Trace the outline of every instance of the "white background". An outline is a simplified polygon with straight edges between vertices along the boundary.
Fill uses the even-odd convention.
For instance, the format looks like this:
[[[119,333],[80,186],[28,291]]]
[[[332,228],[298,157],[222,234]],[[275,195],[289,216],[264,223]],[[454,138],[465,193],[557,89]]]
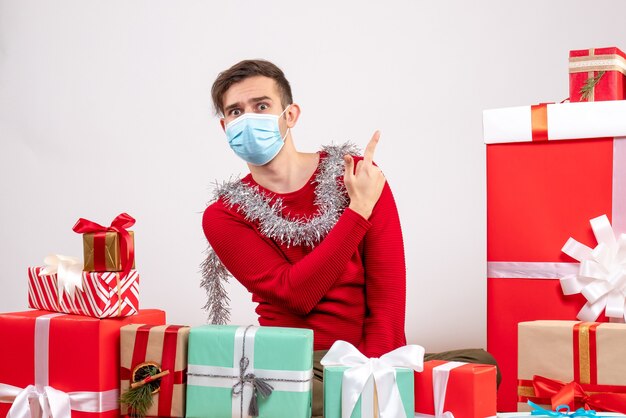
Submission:
[[[408,273],[406,333],[410,342],[423,344],[429,351],[485,345],[486,290],[485,277],[486,240],[485,153],[481,125],[482,109],[562,100],[568,96],[568,50],[617,45],[626,48],[626,1],[525,0],[521,1],[314,1],[170,1],[0,0],[0,312],[27,309],[27,266],[40,264],[48,252],[82,256],[82,239],[70,229],[80,216],[106,225],[124,210],[136,218],[137,266],[142,277],[141,306],[166,309],[169,322],[196,325],[205,321],[198,268],[205,246],[200,216],[211,194],[211,182],[247,173],[246,165],[231,153],[210,104],[210,86],[218,73],[243,58],[267,58],[283,68],[303,113],[293,135],[299,151],[317,151],[322,144],[352,141],[364,146],[375,129],[383,131],[376,157],[394,192],[403,225]],[[257,321],[249,295],[239,284],[230,286],[234,324]]]

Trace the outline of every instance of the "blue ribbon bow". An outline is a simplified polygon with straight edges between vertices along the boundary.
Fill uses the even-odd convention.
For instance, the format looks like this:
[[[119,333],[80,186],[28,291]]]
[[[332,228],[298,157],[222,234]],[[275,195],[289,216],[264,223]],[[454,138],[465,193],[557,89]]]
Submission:
[[[586,417],[601,418],[597,415],[595,410],[587,410],[580,408],[573,412],[570,412],[570,407],[567,405],[559,405],[555,411],[548,410],[543,408],[531,401],[528,401],[528,403],[533,409],[531,413],[532,416],[539,416],[562,417]]]

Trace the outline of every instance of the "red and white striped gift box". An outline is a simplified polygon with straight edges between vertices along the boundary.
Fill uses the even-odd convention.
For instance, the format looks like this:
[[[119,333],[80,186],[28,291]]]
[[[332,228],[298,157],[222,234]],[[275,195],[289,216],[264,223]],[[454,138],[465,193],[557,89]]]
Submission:
[[[131,270],[127,276],[120,280],[120,272],[83,272],[82,279],[82,289],[76,288],[72,297],[66,290],[59,298],[59,288],[56,274],[46,275],[39,275],[43,267],[32,267],[28,269],[29,283],[29,307],[32,308],[74,314],[84,315],[99,318],[124,317],[136,314],[139,308],[138,300],[139,288],[139,273],[135,270]]]

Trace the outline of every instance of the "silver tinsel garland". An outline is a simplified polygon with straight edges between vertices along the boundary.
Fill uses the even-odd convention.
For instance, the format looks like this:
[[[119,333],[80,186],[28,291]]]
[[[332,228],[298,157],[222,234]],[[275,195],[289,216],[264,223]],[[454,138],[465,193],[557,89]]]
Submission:
[[[291,219],[283,216],[283,201],[279,198],[271,204],[272,196],[262,192],[258,186],[250,186],[240,180],[230,181],[217,187],[211,203],[221,198],[229,208],[237,205],[237,211],[245,215],[246,220],[258,223],[260,232],[264,235],[284,245],[305,245],[312,248],[325,237],[334,226],[349,203],[349,198],[343,183],[339,181],[344,172],[344,155],[359,155],[358,147],[350,143],[336,146],[326,146],[321,149],[328,154],[320,163],[319,172],[312,182],[317,184],[315,191],[315,204],[319,207],[317,215],[309,218],[297,218]],[[230,275],[209,244],[206,259],[201,265],[202,275],[201,287],[206,290],[207,302],[203,308],[208,311],[208,322],[212,324],[226,324],[230,317],[229,299],[223,284],[229,280]]]

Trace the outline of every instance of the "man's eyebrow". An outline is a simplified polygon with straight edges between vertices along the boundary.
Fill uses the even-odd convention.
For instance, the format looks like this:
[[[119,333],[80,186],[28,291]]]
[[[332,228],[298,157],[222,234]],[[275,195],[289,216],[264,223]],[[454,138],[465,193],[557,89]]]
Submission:
[[[263,96],[259,97],[253,98],[249,101],[254,102],[258,102],[268,100],[273,100],[268,96]]]
[[[224,108],[224,112],[226,113],[230,110],[235,108],[240,107],[240,103],[234,103],[229,105]]]
[[[272,101],[272,99],[268,96],[261,96],[259,97],[251,98],[249,101],[253,103],[256,103],[267,100]],[[241,107],[241,102],[237,102],[229,105],[224,108],[224,112],[226,113],[230,110],[239,107]]]

